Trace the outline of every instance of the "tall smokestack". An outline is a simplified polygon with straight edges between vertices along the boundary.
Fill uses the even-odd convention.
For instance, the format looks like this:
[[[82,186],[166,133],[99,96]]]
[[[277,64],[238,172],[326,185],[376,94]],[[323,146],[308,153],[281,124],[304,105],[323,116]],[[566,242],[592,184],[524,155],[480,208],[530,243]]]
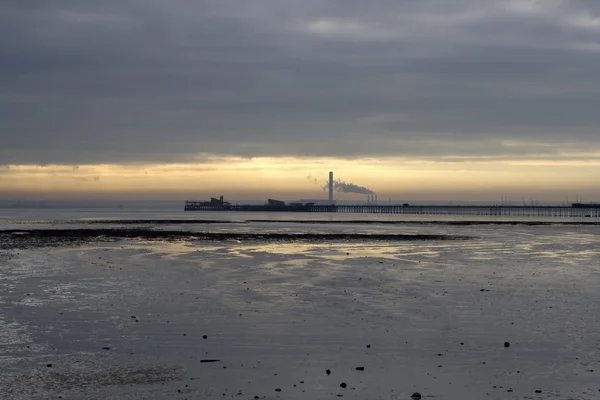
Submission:
[[[333,202],[333,173],[331,170],[329,173],[329,201],[332,202]]]

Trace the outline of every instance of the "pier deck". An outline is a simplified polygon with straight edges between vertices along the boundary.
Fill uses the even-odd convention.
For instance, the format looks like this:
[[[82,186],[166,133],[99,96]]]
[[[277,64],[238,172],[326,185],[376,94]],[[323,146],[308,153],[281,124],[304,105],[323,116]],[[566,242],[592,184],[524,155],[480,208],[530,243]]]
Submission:
[[[595,205],[587,207],[557,206],[516,206],[500,205],[496,206],[446,205],[310,205],[303,207],[275,206],[265,205],[229,205],[224,206],[202,205],[198,202],[186,202],[184,211],[219,211],[242,212],[299,212],[324,213],[384,214],[431,215],[467,215],[490,216],[526,216],[549,217],[589,217],[600,218],[600,207]]]

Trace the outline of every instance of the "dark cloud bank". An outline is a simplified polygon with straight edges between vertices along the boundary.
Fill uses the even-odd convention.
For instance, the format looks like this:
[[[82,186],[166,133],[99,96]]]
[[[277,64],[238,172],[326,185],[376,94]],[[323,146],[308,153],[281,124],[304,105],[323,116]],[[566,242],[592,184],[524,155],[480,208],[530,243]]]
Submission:
[[[199,153],[246,156],[314,156],[535,157],[559,157],[559,153],[597,151],[600,128],[600,1],[384,0],[369,2],[352,0],[176,1],[140,0],[72,1],[20,0],[0,3],[0,164],[41,163],[86,164],[100,162],[186,162]]]

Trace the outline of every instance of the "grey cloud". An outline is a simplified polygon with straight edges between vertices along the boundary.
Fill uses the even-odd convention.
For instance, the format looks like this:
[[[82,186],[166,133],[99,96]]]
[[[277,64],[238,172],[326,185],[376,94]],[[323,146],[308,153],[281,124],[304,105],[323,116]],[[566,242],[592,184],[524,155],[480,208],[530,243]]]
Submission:
[[[0,151],[0,162],[78,165],[99,162],[179,162],[192,160],[200,153],[251,157],[274,155],[357,157],[363,156],[474,157],[533,157],[599,151],[600,106],[600,2],[590,1],[480,1],[382,0],[371,2],[352,0],[316,1],[265,0],[260,2],[107,0],[102,2],[44,1],[25,0],[0,4]],[[506,146],[505,141],[517,141],[520,145]]]

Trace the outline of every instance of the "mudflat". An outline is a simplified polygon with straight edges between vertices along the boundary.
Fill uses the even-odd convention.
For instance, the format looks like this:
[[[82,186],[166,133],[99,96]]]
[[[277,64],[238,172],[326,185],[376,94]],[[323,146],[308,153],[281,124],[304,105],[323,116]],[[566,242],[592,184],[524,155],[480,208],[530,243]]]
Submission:
[[[409,399],[417,392],[425,399],[489,398],[494,399],[553,398],[592,399],[600,397],[599,330],[600,236],[596,225],[437,225],[343,224],[332,229],[305,224],[249,222],[243,227],[199,223],[193,230],[183,230],[160,225],[124,230],[116,223],[111,227],[11,229],[0,232],[0,347],[0,392],[12,399],[204,399],[216,398],[258,399]]]

